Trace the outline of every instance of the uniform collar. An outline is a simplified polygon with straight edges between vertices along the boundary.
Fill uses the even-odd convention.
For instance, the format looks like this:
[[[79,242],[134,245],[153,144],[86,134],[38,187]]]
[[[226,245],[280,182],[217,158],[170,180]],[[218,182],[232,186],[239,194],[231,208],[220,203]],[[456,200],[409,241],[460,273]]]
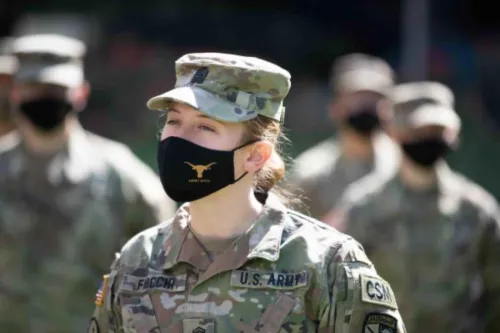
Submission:
[[[46,164],[46,175],[49,181],[54,184],[58,184],[64,180],[73,183],[79,183],[88,178],[90,174],[99,166],[99,160],[95,158],[96,154],[96,147],[92,147],[87,134],[77,121],[72,126],[71,133],[65,146],[58,152],[51,156],[47,157]],[[35,159],[39,161],[39,158],[31,155],[27,150],[21,140],[18,140],[17,148],[17,154],[15,154],[12,162],[13,166],[11,170],[14,174],[20,176],[30,165],[30,160]]]
[[[445,161],[441,161],[435,166],[436,178],[436,183],[432,187],[425,191],[425,193],[429,193],[444,194],[452,193],[457,190],[457,185],[459,185],[457,182],[453,172]],[[404,184],[399,175],[396,176],[397,182],[404,188],[408,188]]]
[[[183,205],[178,211],[172,222],[164,229],[165,237],[162,254],[161,264],[163,269],[168,269],[181,262],[188,263],[209,275],[215,274],[221,271],[235,269],[241,266],[247,261],[254,258],[258,258],[273,262],[278,260],[281,240],[285,222],[286,208],[276,197],[270,195],[266,202],[263,211],[257,221],[224,252],[212,263],[207,254],[197,239],[193,235],[188,226],[189,220],[189,204]]]

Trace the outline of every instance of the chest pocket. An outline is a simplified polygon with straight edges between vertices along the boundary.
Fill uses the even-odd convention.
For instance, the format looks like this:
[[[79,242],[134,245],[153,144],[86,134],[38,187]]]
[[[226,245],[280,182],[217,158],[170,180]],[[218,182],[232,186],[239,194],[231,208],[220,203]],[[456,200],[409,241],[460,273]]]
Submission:
[[[119,302],[119,306],[123,322],[122,324],[125,333],[158,333],[168,331],[168,319],[174,317],[175,303],[171,304],[176,297],[185,298],[184,292],[186,291],[187,275],[167,275],[157,271],[149,270],[146,274],[142,275],[128,274],[124,274],[118,289],[117,296]],[[162,315],[168,318],[159,318],[159,307],[162,307]],[[167,307],[173,312],[169,315],[165,313]]]
[[[273,333],[293,331],[309,331],[310,328],[305,315],[305,296],[308,289],[308,271],[292,273],[268,272],[256,271],[236,270],[231,273],[231,289],[230,293],[232,298],[240,301],[234,303],[234,316],[241,317],[235,326],[242,333],[255,333],[262,332]]]

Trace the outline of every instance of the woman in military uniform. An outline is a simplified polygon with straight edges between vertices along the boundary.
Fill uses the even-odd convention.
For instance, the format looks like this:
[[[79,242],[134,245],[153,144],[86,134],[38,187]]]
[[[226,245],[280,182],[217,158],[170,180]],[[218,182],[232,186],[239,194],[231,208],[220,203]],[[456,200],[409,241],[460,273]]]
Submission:
[[[139,233],[126,244],[112,265],[97,294],[96,309],[88,327],[88,332],[223,332],[405,332],[391,287],[379,277],[359,244],[351,238],[326,225],[288,209],[286,200],[278,195],[276,184],[284,175],[284,164],[279,154],[280,140],[280,126],[284,113],[283,101],[290,88],[290,74],[282,68],[261,59],[216,53],[186,54],[176,62],[177,87],[148,101],[148,108],[166,112],[158,150],[158,164],[161,182],[166,192],[174,201],[185,202],[172,220]]]

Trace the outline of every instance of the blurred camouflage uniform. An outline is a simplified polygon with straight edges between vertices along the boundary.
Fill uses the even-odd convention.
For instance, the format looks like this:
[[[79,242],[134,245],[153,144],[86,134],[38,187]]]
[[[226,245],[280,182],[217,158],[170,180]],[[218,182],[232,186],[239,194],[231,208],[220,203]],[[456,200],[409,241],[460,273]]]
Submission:
[[[76,125],[63,149],[54,154],[46,156],[32,153],[21,138],[0,149],[0,249],[0,332],[76,332],[85,330],[92,307],[93,295],[116,252],[128,239],[139,231],[172,217],[175,213],[175,204],[166,197],[157,176],[124,145],[90,133]],[[20,69],[16,76],[17,83],[32,82],[68,87],[84,83],[80,58],[85,47],[77,41],[57,36],[37,35],[22,37],[13,44],[20,61]],[[63,56],[70,60],[61,63]],[[56,62],[54,54],[60,57]]]
[[[245,234],[237,238],[214,258],[190,227],[190,205],[186,204],[180,208],[173,220],[141,232],[126,244],[112,266],[97,297],[97,306],[87,332],[220,332],[366,332],[383,332],[384,328],[394,332],[405,332],[390,285],[381,279],[357,242],[322,223],[289,210],[272,194],[260,200],[265,203],[263,214]],[[224,120],[242,121],[254,118],[260,114],[279,121],[283,116],[282,103],[290,88],[289,72],[259,59],[211,53],[186,55],[176,62],[177,76],[176,89],[154,98],[148,104],[151,109],[163,109],[173,100],[195,105],[209,116]],[[217,85],[222,80],[234,88],[234,92],[224,96],[224,85]],[[380,288],[378,295],[374,294],[374,288]],[[264,100],[253,103],[258,97]]]
[[[15,56],[12,55],[11,46],[13,39],[11,38],[0,39],[0,113],[0,146],[7,145],[11,142],[16,139],[17,131],[13,130],[15,127],[10,107],[9,98],[12,77],[17,70],[18,66],[18,62]]]
[[[341,149],[337,137],[329,138],[300,154],[296,159],[289,181],[292,191],[304,195],[308,208],[308,213],[314,218],[323,219],[338,200],[348,185],[368,174],[373,172],[382,178],[386,178],[393,174],[397,168],[399,157],[398,149],[387,135],[378,130],[372,137],[374,156],[366,161],[349,159]],[[372,92],[385,96],[393,83],[393,73],[390,67],[383,60],[365,55],[354,54],[345,56],[336,62],[332,79],[337,99],[341,99],[344,95],[365,92]]]
[[[398,174],[383,182],[373,177],[367,177],[353,184],[348,188],[339,208],[338,228],[354,237],[361,243],[380,274],[393,286],[404,321],[410,332],[426,332],[487,333],[500,332],[500,213],[498,204],[489,193],[463,176],[449,169],[445,162],[441,160],[435,167],[437,181],[433,187],[419,191],[409,188]],[[398,92],[400,102],[395,105],[395,125],[404,128],[415,128],[432,125],[460,129],[460,120],[452,108],[453,100],[449,94],[440,94],[446,98],[436,99],[437,87],[421,83],[404,84]]]

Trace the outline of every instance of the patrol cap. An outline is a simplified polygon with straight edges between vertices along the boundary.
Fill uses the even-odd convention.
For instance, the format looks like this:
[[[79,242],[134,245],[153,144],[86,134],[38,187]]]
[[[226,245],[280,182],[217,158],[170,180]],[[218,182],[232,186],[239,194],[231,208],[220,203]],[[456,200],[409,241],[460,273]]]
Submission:
[[[409,101],[414,101],[419,99],[428,100],[434,103],[437,103],[454,107],[454,94],[448,87],[438,82],[428,81],[422,81],[418,82],[413,82],[396,85],[391,92],[391,98],[395,104],[403,104]]]
[[[13,52],[17,57],[19,61],[19,69],[15,76],[15,80],[19,82],[33,82],[51,84],[69,88],[78,86],[84,83],[83,62],[83,57],[86,51],[85,45],[79,40],[65,36],[52,34],[24,35],[13,42]]]
[[[18,62],[16,57],[12,53],[12,44],[14,39],[10,37],[0,39],[0,74],[9,75],[13,75],[17,71],[18,67]]]
[[[454,96],[451,90],[447,87],[437,82],[413,82],[396,86],[393,90],[391,97],[393,101],[394,113],[394,122],[396,126],[406,128],[416,128],[426,126],[440,126],[456,130],[460,130],[461,122],[460,118],[454,109]]]
[[[182,56],[175,62],[176,80],[175,89],[150,99],[147,103],[148,108],[155,110],[167,110],[173,102],[184,103],[202,112],[215,119],[228,122],[241,122],[249,120],[261,115],[280,121],[284,118],[284,110],[283,101],[291,87],[291,76],[289,72],[274,64],[258,58],[220,53],[193,53]]]
[[[364,54],[358,53],[354,53],[338,58],[333,67],[332,84],[336,93],[348,93],[362,91],[371,91],[386,95],[390,87],[394,84],[395,76],[394,72],[387,62],[379,58]]]

